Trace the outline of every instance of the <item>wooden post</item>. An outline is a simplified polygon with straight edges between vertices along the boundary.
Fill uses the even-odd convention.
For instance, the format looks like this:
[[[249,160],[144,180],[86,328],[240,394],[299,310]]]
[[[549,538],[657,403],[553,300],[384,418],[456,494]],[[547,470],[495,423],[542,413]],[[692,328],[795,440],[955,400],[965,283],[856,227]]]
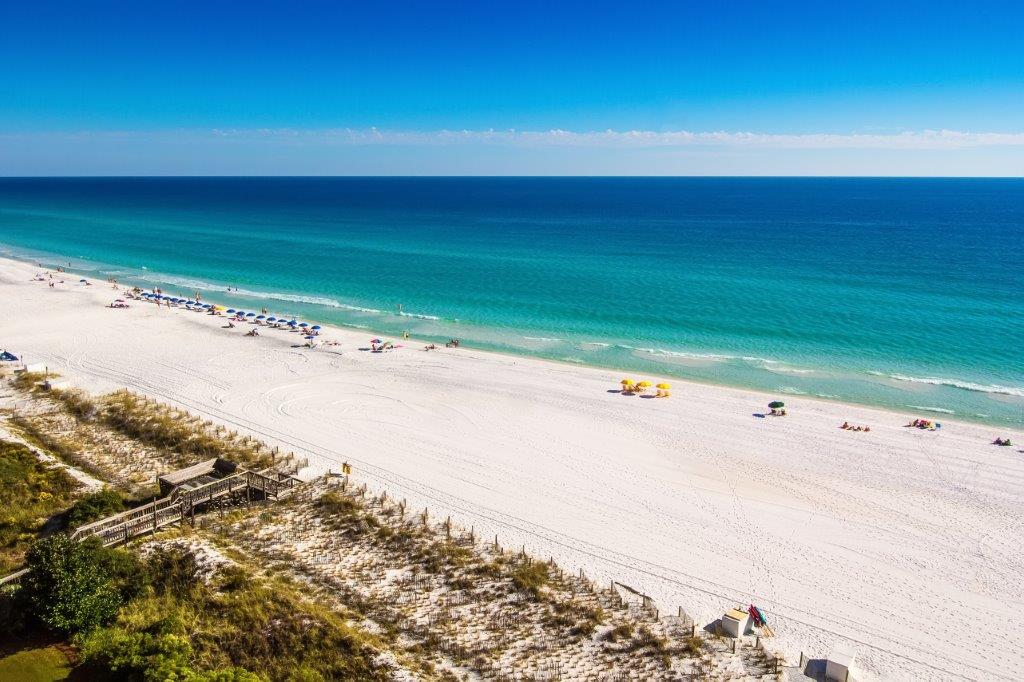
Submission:
[[[157,517],[156,500],[156,496],[154,495],[152,503],[153,509],[153,520],[152,518],[153,533],[155,534],[157,530]]]

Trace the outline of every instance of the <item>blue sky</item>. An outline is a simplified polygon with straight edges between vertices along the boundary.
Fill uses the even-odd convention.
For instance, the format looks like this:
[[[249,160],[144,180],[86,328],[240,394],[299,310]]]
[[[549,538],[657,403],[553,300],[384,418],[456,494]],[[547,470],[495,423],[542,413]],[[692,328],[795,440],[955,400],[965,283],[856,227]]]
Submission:
[[[6,2],[0,14],[0,174],[318,174],[524,173],[529,174],[882,174],[1023,175],[1024,171],[1024,2],[768,2],[578,3],[414,2],[356,3],[336,2]]]

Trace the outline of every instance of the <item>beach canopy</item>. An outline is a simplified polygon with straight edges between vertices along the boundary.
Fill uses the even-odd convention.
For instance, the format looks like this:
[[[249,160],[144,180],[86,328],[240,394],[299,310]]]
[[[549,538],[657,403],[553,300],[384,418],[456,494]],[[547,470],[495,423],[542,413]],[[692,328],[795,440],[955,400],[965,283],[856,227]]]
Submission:
[[[776,409],[784,407],[784,402],[780,401],[774,401],[770,403],[769,403],[768,407],[772,409]]]
[[[12,361],[16,361],[19,359],[15,355],[7,351],[3,351],[0,355],[0,361],[4,361],[8,362]]]

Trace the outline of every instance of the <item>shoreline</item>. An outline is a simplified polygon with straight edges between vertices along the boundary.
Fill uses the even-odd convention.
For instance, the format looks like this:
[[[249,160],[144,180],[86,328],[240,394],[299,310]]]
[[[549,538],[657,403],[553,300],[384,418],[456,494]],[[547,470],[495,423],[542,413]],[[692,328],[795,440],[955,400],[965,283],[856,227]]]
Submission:
[[[834,405],[872,409],[887,413],[911,415],[911,419],[916,418],[918,412],[925,413],[925,416],[937,421],[986,426],[996,431],[1005,430],[1024,430],[1024,424],[996,422],[991,417],[974,414],[964,414],[942,406],[904,405],[905,409],[876,402],[854,400],[847,397],[786,390],[771,391],[739,382],[718,381],[678,374],[671,371],[672,363],[664,361],[658,364],[666,365],[657,370],[625,369],[617,365],[554,357],[525,349],[488,347],[469,340],[463,347],[477,352],[490,353],[501,356],[534,360],[572,367],[619,373],[625,376],[629,374],[640,374],[666,378],[676,383],[713,388],[725,388],[756,393],[765,397],[766,401],[782,399],[803,400],[826,403]],[[391,332],[381,331],[371,324],[366,326],[332,321],[320,321],[311,316],[306,321],[349,332],[381,337],[397,336]],[[45,259],[57,259],[55,255],[42,252],[30,256],[0,255],[0,259],[36,267],[36,262],[43,262],[45,267]],[[956,388],[960,390],[975,390],[955,386],[956,383],[974,383],[960,380],[935,377],[904,379],[917,384]],[[739,361],[748,359],[740,356],[693,352],[692,361],[699,362]],[[253,305],[260,307],[272,302],[287,303],[284,299],[275,299],[273,293],[265,294],[253,291],[238,296],[244,299],[253,299]],[[148,290],[153,289],[153,282],[129,274],[124,281],[118,280],[123,285],[128,284]],[[413,335],[408,340],[423,344],[438,343],[442,336],[426,338]],[[200,289],[204,296],[208,292],[215,297],[204,301],[215,302],[217,294],[232,294],[212,288]],[[96,266],[95,272],[102,274],[102,268],[129,267],[108,265],[103,263],[79,259]],[[410,313],[404,316],[414,319],[429,319],[441,322],[448,321],[441,318]],[[65,272],[82,277],[93,277],[98,276],[72,268]],[[160,287],[166,291],[188,289],[179,283]],[[869,371],[865,374],[898,380],[883,372]],[[767,364],[789,365],[783,360],[759,359]],[[295,301],[298,305],[321,306],[325,304],[307,301]],[[579,342],[580,345],[609,345],[605,342]],[[841,375],[848,379],[857,379],[856,375],[850,375]],[[180,295],[191,297],[194,289]],[[386,311],[376,310],[377,314],[392,315]],[[1021,399],[1021,410],[1024,415],[1024,399]],[[1016,399],[1015,394],[1006,394],[1012,399]],[[160,275],[166,277],[179,277],[175,275]],[[59,267],[51,263],[50,268]],[[807,370],[813,373],[820,370]],[[990,391],[977,391],[985,394]],[[1004,388],[993,386],[985,388]],[[317,296],[308,296],[311,300]],[[638,352],[645,349],[633,349]],[[22,248],[10,246],[6,248]],[[32,258],[44,259],[38,261]],[[228,307],[233,304],[223,304]]]
[[[889,410],[786,395],[787,418],[756,418],[768,403],[761,392],[677,380],[668,401],[619,395],[614,371],[466,347],[425,352],[411,346],[384,355],[360,351],[369,332],[331,327],[324,335],[342,341],[341,350],[293,348],[296,336],[280,329],[244,339],[245,326],[222,330],[224,318],[132,301],[129,311],[105,308],[117,294],[101,281],[89,287],[69,283],[56,291],[31,280],[35,266],[0,258],[0,287],[7,319],[27,321],[6,329],[1,344],[35,362],[44,361],[74,385],[96,391],[127,387],[300,453],[322,470],[349,460],[360,480],[408,499],[413,508],[448,514],[483,537],[499,536],[503,546],[520,547],[593,577],[600,585],[614,579],[651,595],[664,613],[680,607],[701,623],[711,622],[729,607],[753,601],[764,608],[778,635],[772,645],[794,660],[801,651],[820,658],[837,642],[854,646],[869,678],[990,678],[1024,663],[1024,634],[1002,632],[1024,595],[1024,569],[1012,548],[1024,530],[1022,433],[948,419],[937,433],[904,428],[907,418]],[[853,433],[836,428],[844,420],[873,427],[871,433]],[[1014,438],[1012,449],[989,445],[995,435]]]

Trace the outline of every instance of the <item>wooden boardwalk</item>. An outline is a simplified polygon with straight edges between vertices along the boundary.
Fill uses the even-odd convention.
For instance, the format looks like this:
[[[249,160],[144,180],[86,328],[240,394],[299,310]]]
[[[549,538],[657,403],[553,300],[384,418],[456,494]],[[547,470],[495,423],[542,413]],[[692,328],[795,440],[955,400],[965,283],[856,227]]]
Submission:
[[[141,506],[79,527],[70,535],[73,540],[81,541],[95,536],[107,547],[176,523],[183,523],[188,519],[194,519],[196,509],[230,497],[244,495],[248,501],[256,494],[262,499],[276,499],[293,489],[299,480],[291,475],[271,470],[260,472],[241,470],[231,475],[194,488],[177,488],[167,496]]]

